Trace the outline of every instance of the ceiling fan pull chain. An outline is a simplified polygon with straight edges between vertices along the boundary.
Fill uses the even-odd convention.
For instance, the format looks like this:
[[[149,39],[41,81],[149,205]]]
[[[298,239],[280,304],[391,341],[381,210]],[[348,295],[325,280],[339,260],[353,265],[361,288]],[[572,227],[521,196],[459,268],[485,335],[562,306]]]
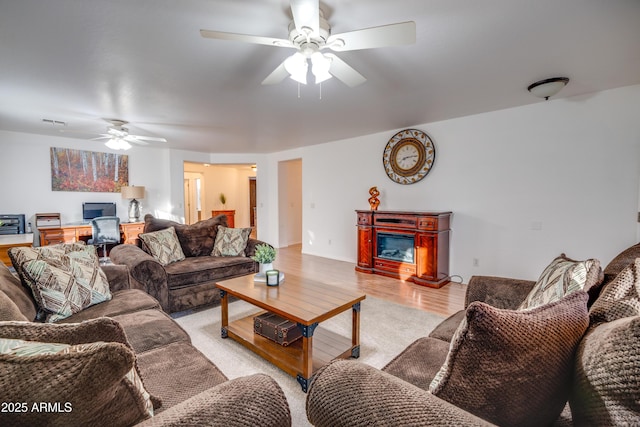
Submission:
[[[319,88],[319,100],[322,100],[322,82],[321,82],[318,84]]]
[[[301,96],[300,93],[300,84],[298,81],[297,86],[297,97],[299,100]]]

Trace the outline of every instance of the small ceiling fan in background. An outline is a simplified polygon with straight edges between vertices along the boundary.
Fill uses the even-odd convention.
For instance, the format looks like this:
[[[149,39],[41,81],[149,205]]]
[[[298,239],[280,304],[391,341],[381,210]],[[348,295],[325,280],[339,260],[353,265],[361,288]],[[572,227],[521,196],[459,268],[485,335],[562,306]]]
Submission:
[[[127,150],[131,148],[131,144],[142,145],[147,145],[151,142],[167,142],[166,138],[130,134],[129,130],[126,126],[129,122],[124,120],[116,119],[103,119],[111,124],[107,128],[106,133],[99,134],[99,136],[91,139],[94,140],[106,140],[105,145],[109,148],[115,150]],[[61,130],[61,132],[83,133],[86,134],[89,132],[84,131],[70,130]]]
[[[334,77],[351,87],[364,83],[366,78],[333,53],[324,53],[328,50],[338,52],[377,48],[415,43],[416,37],[415,22],[409,21],[368,28],[332,35],[331,29],[317,0],[291,0],[290,3],[293,19],[288,28],[289,34],[288,39],[283,39],[207,30],[200,30],[201,36],[207,38],[238,41],[242,42],[295,49],[295,53],[287,58],[270,74],[263,80],[262,85],[277,84],[289,77],[302,84],[306,84],[309,62],[316,84]]]

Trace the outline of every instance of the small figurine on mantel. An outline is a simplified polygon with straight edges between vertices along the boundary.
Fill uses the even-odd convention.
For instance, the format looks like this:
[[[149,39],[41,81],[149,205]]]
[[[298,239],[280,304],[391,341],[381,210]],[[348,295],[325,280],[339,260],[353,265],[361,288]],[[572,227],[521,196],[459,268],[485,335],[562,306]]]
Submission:
[[[369,193],[371,196],[368,200],[369,203],[372,211],[376,211],[377,210],[380,203],[378,197],[381,193],[378,191],[376,186],[374,186],[369,189]]]

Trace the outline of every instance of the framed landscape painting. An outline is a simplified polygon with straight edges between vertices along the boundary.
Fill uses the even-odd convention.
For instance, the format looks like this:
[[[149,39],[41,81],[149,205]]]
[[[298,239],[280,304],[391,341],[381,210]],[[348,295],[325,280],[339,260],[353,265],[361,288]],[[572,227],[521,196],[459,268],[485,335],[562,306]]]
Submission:
[[[51,179],[53,191],[100,192],[120,192],[121,187],[128,185],[128,155],[96,152],[63,148],[51,147]]]

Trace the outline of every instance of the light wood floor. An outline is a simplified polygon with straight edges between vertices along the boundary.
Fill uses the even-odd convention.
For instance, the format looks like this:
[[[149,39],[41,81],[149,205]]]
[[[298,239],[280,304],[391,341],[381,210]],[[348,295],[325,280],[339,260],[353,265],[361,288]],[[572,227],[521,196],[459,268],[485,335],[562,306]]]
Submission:
[[[295,245],[279,249],[273,266],[286,273],[290,272],[303,277],[308,276],[332,285],[362,290],[365,294],[445,316],[452,314],[463,308],[466,285],[458,283],[450,283],[439,289],[430,288],[394,279],[372,274],[360,273],[355,271],[355,264],[301,253],[301,245]]]

